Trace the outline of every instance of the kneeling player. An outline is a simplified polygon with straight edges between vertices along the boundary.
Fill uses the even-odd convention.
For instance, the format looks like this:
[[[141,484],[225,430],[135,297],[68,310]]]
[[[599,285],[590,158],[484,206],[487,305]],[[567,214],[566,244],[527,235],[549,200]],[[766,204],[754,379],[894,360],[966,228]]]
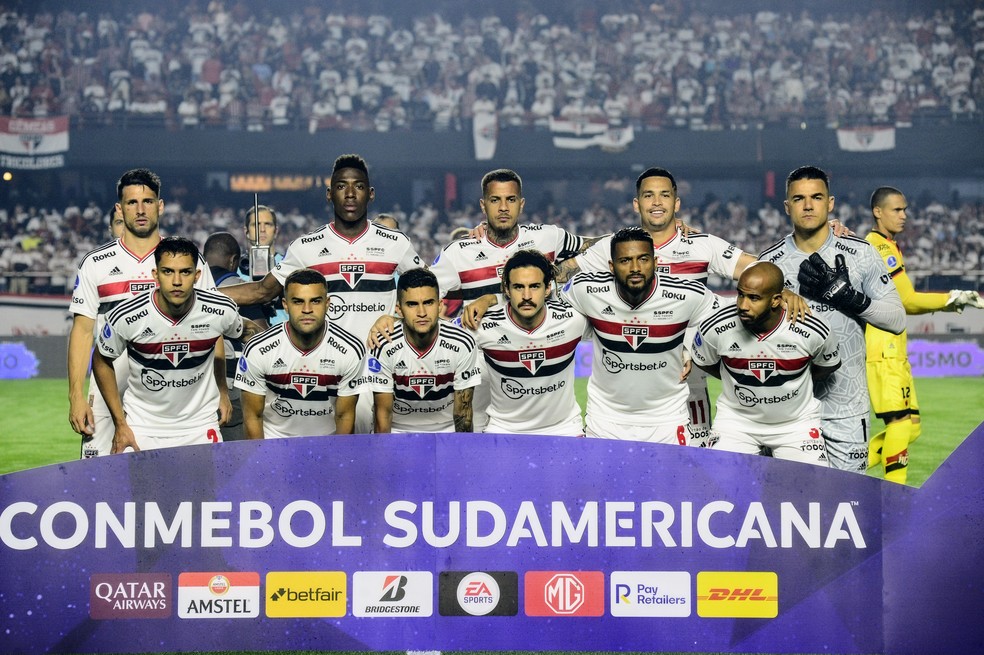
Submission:
[[[368,361],[368,379],[374,394],[375,432],[473,432],[472,399],[475,387],[480,383],[479,351],[472,336],[459,326],[438,319],[441,307],[437,280],[434,274],[418,267],[400,275],[397,288],[397,303],[402,319],[395,327],[388,342],[374,349]]]
[[[218,424],[228,421],[231,405],[225,383],[224,356],[215,354],[222,346],[221,337],[233,339],[242,336],[243,324],[235,304],[223,295],[193,288],[202,273],[198,266],[200,253],[193,242],[179,237],[168,237],[159,243],[154,251],[155,267],[152,274],[159,287],[122,303],[108,314],[97,341],[98,350],[93,360],[93,374],[115,424],[112,452],[118,453],[130,448],[137,450],[221,441]],[[129,353],[127,390],[121,399],[112,362],[125,353]]]
[[[811,315],[796,324],[786,321],[781,296],[784,282],[781,270],[769,262],[759,262],[747,268],[739,278],[736,305],[721,310],[702,323],[694,339],[693,362],[723,382],[710,441],[713,448],[756,455],[763,446],[770,448],[774,457],[828,466],[821,426],[821,403],[814,397],[813,382],[832,374],[840,365],[838,346],[826,323]]]
[[[287,277],[284,284],[284,304],[289,320],[254,337],[245,348],[239,363],[235,384],[241,390],[246,438],[252,439],[353,433],[358,396],[365,388],[361,374],[365,350],[360,340],[336,324],[325,321],[328,308],[327,282],[322,274],[312,269],[298,269]]]

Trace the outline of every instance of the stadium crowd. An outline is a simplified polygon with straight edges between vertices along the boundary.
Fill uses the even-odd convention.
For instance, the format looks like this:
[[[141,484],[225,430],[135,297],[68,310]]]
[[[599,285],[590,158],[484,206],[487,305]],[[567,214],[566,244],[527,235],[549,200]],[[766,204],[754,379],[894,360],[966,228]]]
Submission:
[[[0,293],[70,295],[79,259],[87,252],[108,240],[108,210],[91,203],[84,207],[73,204],[64,208],[26,206],[0,207]],[[905,232],[898,238],[906,254],[910,274],[921,288],[943,288],[956,282],[931,279],[934,272],[965,273],[976,283],[984,266],[984,201],[947,205],[929,198],[914,199]],[[685,197],[679,216],[689,225],[712,234],[724,235],[748,252],[756,255],[789,231],[789,220],[778,202],[755,209],[739,198],[723,199],[710,195],[696,203]],[[476,206],[449,212],[426,202],[408,213],[397,204],[383,211],[397,220],[424,259],[431,262],[458,227],[473,227],[485,219]],[[608,193],[583,209],[551,204],[527,212],[526,221],[561,226],[573,233],[591,236],[605,234],[638,221],[629,202],[617,194]],[[167,201],[161,227],[165,233],[186,235],[201,246],[211,232],[230,231],[246,246],[241,226],[245,209],[226,206],[182,207],[180,203]],[[282,253],[293,239],[324,224],[329,217],[300,212],[296,209],[280,208],[277,247]],[[863,198],[855,202],[839,202],[835,207],[836,217],[861,236],[870,230],[870,213]],[[372,214],[384,212],[377,207]]]
[[[515,11],[485,5],[483,17],[455,16],[436,8],[378,13],[338,12],[319,3],[276,6],[245,0],[212,0],[206,3],[159,2],[152,8],[123,5],[116,12],[72,6],[55,12],[43,3],[0,13],[0,113],[16,117],[69,114],[75,127],[133,124],[181,129],[279,130],[466,130],[475,111],[496,111],[503,128],[545,129],[551,117],[632,125],[638,129],[741,129],[766,125],[899,126],[979,120],[984,106],[984,8],[972,4],[876,11],[830,13],[830,7],[813,7],[800,13],[706,11],[675,0],[658,3],[618,2],[599,7],[561,3],[520,4]]]

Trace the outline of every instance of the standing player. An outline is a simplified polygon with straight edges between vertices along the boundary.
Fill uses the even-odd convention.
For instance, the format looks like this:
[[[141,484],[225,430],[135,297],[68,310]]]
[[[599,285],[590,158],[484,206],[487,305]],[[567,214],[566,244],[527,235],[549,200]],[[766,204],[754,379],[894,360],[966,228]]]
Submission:
[[[586,436],[688,445],[690,441],[690,419],[687,404],[689,394],[683,356],[686,332],[711,313],[714,305],[713,294],[702,284],[656,273],[653,239],[646,230],[636,227],[619,230],[610,240],[610,273],[578,273],[563,289],[561,297],[589,319],[595,335],[591,375],[588,382],[586,421]]]
[[[400,276],[397,289],[398,307],[402,320],[397,324],[389,343],[374,348],[368,361],[369,378],[375,401],[375,432],[473,432],[472,402],[474,389],[480,382],[479,351],[472,336],[459,326],[439,320],[440,304],[438,283],[433,273],[424,269],[414,269]]]
[[[522,180],[516,172],[508,169],[495,169],[485,174],[481,181],[482,193],[479,205],[485,217],[486,232],[479,238],[469,238],[453,241],[444,248],[431,268],[437,278],[442,297],[450,295],[466,304],[466,312],[475,305],[467,305],[481,297],[488,301],[474,318],[464,317],[464,326],[474,328],[487,307],[495,304],[502,287],[502,272],[505,262],[520,249],[531,249],[543,253],[551,262],[572,256],[594,241],[576,236],[557,226],[519,223],[525,203],[522,193]],[[481,429],[487,420],[485,412],[490,397],[487,378],[476,392],[475,407],[476,428]],[[392,332],[394,322],[392,317],[381,317],[370,333],[370,346],[375,346]]]
[[[633,209],[639,216],[641,228],[649,233],[655,246],[656,272],[687,280],[697,281],[706,286],[710,273],[729,279],[737,279],[747,266],[754,262],[755,258],[717,236],[700,233],[685,234],[678,224],[676,215],[680,208],[681,200],[677,194],[677,184],[672,173],[663,168],[654,167],[646,170],[636,179],[636,195],[633,199]],[[689,394],[687,405],[692,434],[691,445],[706,447],[710,426],[710,405],[706,375],[702,370],[691,371],[687,379]],[[557,279],[565,280],[578,271],[594,273],[609,271],[612,235],[608,235],[576,257],[560,263]],[[783,296],[790,307],[790,317],[801,317],[809,311],[804,300],[788,290]]]
[[[270,301],[280,293],[288,275],[299,268],[311,268],[321,273],[327,281],[329,297],[329,319],[360,339],[365,339],[373,322],[380,314],[392,312],[395,302],[395,275],[421,265],[420,259],[405,234],[369,222],[367,218],[368,207],[374,196],[374,189],[370,186],[367,164],[359,155],[342,155],[335,161],[326,196],[333,206],[334,221],[292,242],[283,260],[262,280],[228,288],[223,291],[240,305],[250,305]],[[371,394],[367,389],[365,402],[359,403],[355,432],[370,432],[372,423]]]
[[[865,369],[864,325],[868,323],[898,334],[905,328],[905,315],[898,293],[893,286],[875,249],[864,240],[852,237],[834,237],[826,222],[834,204],[825,171],[812,166],[796,168],[787,176],[785,210],[792,222],[793,232],[762,253],[759,259],[776,264],[783,272],[787,288],[793,288],[811,301],[811,309],[829,325],[838,342],[842,364],[834,374],[816,385],[816,394],[822,404],[823,431],[830,465],[835,468],[864,473],[867,467],[867,455],[869,403]]]
[[[154,251],[155,267],[152,272],[158,288],[120,304],[108,314],[98,337],[98,351],[93,360],[93,371],[115,425],[112,452],[119,453],[128,448],[136,450],[215,442],[221,441],[219,426],[228,420],[231,410],[221,353],[221,337],[233,339],[242,336],[243,326],[236,305],[219,293],[194,289],[194,284],[201,276],[199,251],[192,242],[179,237],[162,239]],[[113,362],[125,352],[129,354],[127,391],[122,399],[117,386]]]
[[[310,269],[298,269],[288,276],[285,283],[285,305],[289,320],[256,336],[245,348],[236,377],[235,386],[241,390],[246,437],[252,439],[353,433],[358,398],[363,389],[361,375],[365,349],[360,340],[333,321],[326,321],[328,309],[328,283],[320,272]]]
[[[921,430],[918,402],[907,353],[907,332],[896,335],[868,325],[865,332],[868,384],[875,415],[885,422],[885,429],[873,437],[869,449],[869,468],[884,461],[885,479],[900,483],[906,483],[908,459],[907,445],[916,440]],[[965,306],[984,307],[978,292],[956,290],[946,293],[916,292],[906,272],[902,254],[895,238],[905,227],[907,202],[901,191],[892,187],[878,187],[871,196],[871,210],[875,226],[865,239],[878,251],[898,292],[907,314],[921,314],[936,311],[961,311]]]
[[[483,351],[491,390],[491,402],[488,409],[489,419],[485,432],[583,436],[581,414],[574,393],[574,359],[576,347],[587,329],[587,320],[565,303],[549,298],[554,269],[546,256],[534,250],[521,250],[506,261],[502,275],[502,290],[509,302],[505,305],[491,309],[484,316],[476,333],[476,342]]]
[[[723,382],[711,435],[711,448],[757,455],[763,446],[769,448],[775,458],[829,466],[821,426],[821,405],[814,395],[813,381],[828,377],[841,365],[837,342],[826,323],[812,315],[794,323],[786,321],[782,298],[784,280],[780,268],[768,262],[760,262],[746,268],[738,280],[736,303],[719,311],[703,322],[694,338],[693,356],[695,364]]]
[[[94,335],[102,330],[106,314],[121,302],[155,287],[153,252],[160,241],[159,218],[165,204],[160,196],[161,180],[155,173],[143,168],[126,171],[117,182],[117,202],[113,211],[122,214],[123,224],[122,236],[86,254],[80,262],[71,304],[69,310],[74,316],[68,345],[69,419],[73,429],[82,436],[81,458],[111,454],[114,429],[109,411],[93,377],[89,378],[88,397],[85,392],[85,382],[93,349]],[[196,285],[200,289],[214,289],[213,278],[201,259],[198,267],[203,270]],[[125,391],[127,382],[125,353],[117,365],[117,386],[121,394]]]

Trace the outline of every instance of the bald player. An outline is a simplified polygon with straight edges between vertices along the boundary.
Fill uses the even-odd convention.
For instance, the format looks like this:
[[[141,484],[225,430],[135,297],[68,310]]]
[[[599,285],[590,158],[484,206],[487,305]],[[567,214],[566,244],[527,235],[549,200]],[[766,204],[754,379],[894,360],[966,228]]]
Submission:
[[[782,299],[784,279],[781,269],[769,262],[758,262],[746,268],[738,279],[736,304],[719,311],[703,322],[694,338],[692,361],[707,373],[722,380],[722,390],[717,402],[717,412],[709,444],[716,449],[757,455],[763,446],[771,449],[774,457],[825,466],[829,466],[821,426],[821,403],[814,395],[813,381],[827,377],[839,367],[840,360],[837,343],[828,325],[816,316],[808,316],[795,323],[788,322]]]

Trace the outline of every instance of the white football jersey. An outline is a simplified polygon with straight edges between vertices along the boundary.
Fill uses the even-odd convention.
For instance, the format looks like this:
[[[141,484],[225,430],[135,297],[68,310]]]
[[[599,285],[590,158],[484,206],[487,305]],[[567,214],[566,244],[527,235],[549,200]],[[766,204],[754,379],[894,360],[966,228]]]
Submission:
[[[176,322],[163,313],[156,303],[154,290],[120,304],[106,316],[106,321],[97,338],[97,347],[107,358],[116,359],[125,352],[129,354],[128,386],[122,400],[128,423],[136,434],[163,437],[176,430],[188,431],[215,424],[219,401],[219,393],[214,374],[214,351],[216,342],[222,337],[237,338],[243,334],[243,324],[236,305],[227,297],[216,292],[196,290],[190,311]]]
[[[501,276],[506,261],[519,250],[532,249],[543,253],[550,262],[572,256],[583,246],[583,239],[553,225],[519,224],[517,238],[508,244],[500,245],[493,243],[486,237],[482,239],[466,239],[452,242],[444,248],[430,269],[437,277],[442,297],[451,291],[460,290],[462,298],[467,302],[474,300],[486,294],[500,294],[502,289]]]
[[[462,327],[439,320],[437,337],[426,351],[420,352],[406,339],[402,321],[395,325],[390,342],[372,351],[367,363],[370,387],[374,393],[389,393],[394,395],[391,428],[393,432],[454,432],[453,404],[454,392],[474,387],[481,383],[480,352],[472,335]]]
[[[719,362],[723,389],[717,400],[717,418],[747,423],[752,431],[782,431],[787,426],[811,419],[820,420],[820,401],[816,398],[810,369],[813,362],[825,367],[835,366],[841,361],[836,338],[824,321],[813,315],[793,323],[788,322],[784,311],[781,322],[772,330],[764,334],[753,333],[740,322],[736,305],[731,305],[701,323],[694,338],[693,357],[695,365],[712,366]]]
[[[870,411],[865,354],[865,326],[863,322],[821,302],[808,300],[812,313],[828,324],[838,342],[842,365],[834,374],[817,384],[815,392],[822,404],[822,415],[824,419],[856,417],[867,417]],[[884,263],[877,251],[865,240],[852,237],[835,237],[831,234],[818,251],[828,265],[833,266],[837,254],[844,254],[852,286],[874,300],[890,300],[902,307],[897,290],[886,272]],[[798,274],[800,265],[809,255],[796,248],[791,233],[761,254],[758,259],[776,264],[784,274],[786,287],[799,294]]]
[[[736,266],[743,251],[719,237],[708,234],[693,234],[685,237],[678,231],[664,243],[655,245],[657,273],[668,274],[681,279],[694,280],[706,285],[710,273],[723,277],[729,280],[733,279]],[[609,266],[612,235],[608,235],[577,256],[576,261],[582,272],[609,272]]]
[[[94,336],[99,334],[105,322],[105,316],[120,303],[142,293],[156,288],[157,284],[152,275],[155,264],[153,249],[141,258],[127,249],[120,238],[88,252],[80,261],[69,311],[95,320]],[[93,377],[89,378],[89,394],[95,415],[108,416],[108,410]],[[202,273],[195,285],[196,289],[211,290],[216,287],[210,270],[200,255],[198,268]],[[127,383],[126,354],[115,366],[117,377],[117,385],[122,395]]]
[[[546,302],[545,320],[536,329],[528,331],[515,323],[508,305],[491,308],[483,317],[475,338],[484,355],[491,391],[488,432],[581,436],[583,432],[580,409],[576,401],[574,386],[574,361],[576,348],[587,330],[587,319],[565,303],[551,299]]]
[[[591,421],[616,425],[645,425],[653,423],[688,423],[687,401],[689,393],[687,383],[681,380],[686,330],[710,315],[713,309],[713,295],[703,284],[657,274],[652,292],[639,306],[631,307],[618,294],[612,273],[578,273],[562,288],[561,297],[589,319],[594,335],[592,370],[588,383],[587,415]]]
[[[328,321],[323,340],[311,351],[301,351],[289,340],[290,323],[276,325],[254,337],[246,346],[238,365],[235,386],[245,392],[265,396],[265,407],[263,415],[264,438],[331,435],[335,433],[335,405],[337,397],[359,395],[366,386],[361,372],[366,349],[359,340],[341,327]]]
[[[282,285],[292,272],[301,268],[311,268],[322,273],[328,283],[329,305],[328,318],[361,340],[365,340],[373,323],[382,314],[393,312],[396,298],[395,275],[423,265],[408,237],[401,232],[369,222],[363,233],[351,240],[338,234],[331,223],[293,241],[282,259],[271,272]]]

